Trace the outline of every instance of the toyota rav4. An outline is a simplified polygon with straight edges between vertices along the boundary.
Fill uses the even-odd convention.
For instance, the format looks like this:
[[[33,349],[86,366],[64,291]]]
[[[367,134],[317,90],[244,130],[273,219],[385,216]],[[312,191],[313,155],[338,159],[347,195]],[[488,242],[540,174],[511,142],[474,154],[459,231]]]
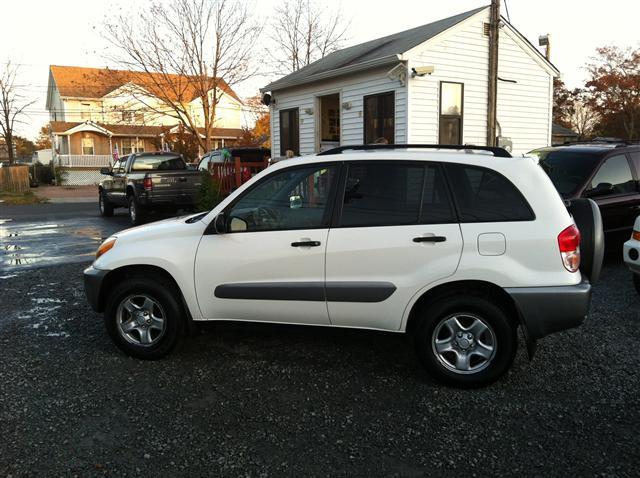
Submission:
[[[207,213],[163,221],[117,233],[102,243],[92,266],[85,270],[85,292],[93,309],[104,313],[107,331],[117,346],[130,355],[148,360],[164,356],[173,348],[182,332],[202,321],[248,321],[370,329],[411,334],[421,363],[437,378],[454,386],[471,387],[491,383],[508,370],[516,353],[519,327],[523,332],[531,358],[537,338],[580,325],[590,309],[591,285],[598,279],[603,250],[602,225],[598,208],[590,199],[575,200],[568,208],[535,158],[513,158],[502,148],[415,145],[346,146],[315,155],[279,162],[253,178]]]

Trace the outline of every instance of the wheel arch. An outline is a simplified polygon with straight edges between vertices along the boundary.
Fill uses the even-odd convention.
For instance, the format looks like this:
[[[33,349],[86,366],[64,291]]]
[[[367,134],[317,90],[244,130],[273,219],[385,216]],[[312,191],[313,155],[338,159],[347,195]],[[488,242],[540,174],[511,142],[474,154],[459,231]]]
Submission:
[[[501,287],[491,282],[476,280],[460,280],[441,284],[432,288],[423,293],[413,305],[409,313],[404,331],[409,334],[413,333],[418,322],[420,312],[429,304],[449,296],[474,294],[489,297],[499,305],[515,323],[516,326],[520,325],[524,326],[516,305],[512,297]]]
[[[172,290],[178,291],[179,299],[185,313],[187,330],[191,333],[193,326],[193,318],[187,304],[183,293],[178,283],[169,271],[163,268],[155,265],[140,264],[123,266],[112,270],[105,276],[101,285],[98,300],[98,311],[104,311],[109,294],[117,283],[123,280],[137,276],[142,277],[149,278],[168,284]]]

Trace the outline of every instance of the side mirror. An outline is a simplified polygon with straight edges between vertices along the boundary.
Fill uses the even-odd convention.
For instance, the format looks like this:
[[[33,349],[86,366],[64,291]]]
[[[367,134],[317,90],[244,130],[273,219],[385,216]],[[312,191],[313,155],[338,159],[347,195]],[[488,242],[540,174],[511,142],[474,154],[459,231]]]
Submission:
[[[230,223],[229,231],[234,232],[243,232],[247,230],[247,226],[248,226],[246,221],[240,218],[236,217],[232,217]]]
[[[113,175],[112,169],[107,167],[104,167],[100,169],[100,174],[105,175],[113,176],[111,175]]]
[[[227,232],[226,217],[224,213],[220,213],[215,217],[214,222],[214,228],[217,234],[223,234]]]
[[[295,209],[302,208],[302,200],[301,196],[297,195],[293,195],[295,196],[290,196],[290,209]]]
[[[605,195],[610,194],[614,192],[614,188],[613,184],[609,183],[599,183],[596,187],[589,190],[585,192],[585,196],[589,197],[593,197]]]

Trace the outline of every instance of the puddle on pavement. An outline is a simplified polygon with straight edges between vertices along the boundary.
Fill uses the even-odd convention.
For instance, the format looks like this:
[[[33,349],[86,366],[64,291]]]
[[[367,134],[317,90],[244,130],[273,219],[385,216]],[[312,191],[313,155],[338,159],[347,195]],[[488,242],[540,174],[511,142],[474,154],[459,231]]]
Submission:
[[[99,244],[114,232],[114,225],[109,223],[102,223],[94,219],[81,219],[73,221],[62,221],[58,223],[19,223],[7,224],[10,220],[2,219],[0,223],[0,272],[4,269],[9,270],[27,266],[47,265],[86,261],[92,259]]]

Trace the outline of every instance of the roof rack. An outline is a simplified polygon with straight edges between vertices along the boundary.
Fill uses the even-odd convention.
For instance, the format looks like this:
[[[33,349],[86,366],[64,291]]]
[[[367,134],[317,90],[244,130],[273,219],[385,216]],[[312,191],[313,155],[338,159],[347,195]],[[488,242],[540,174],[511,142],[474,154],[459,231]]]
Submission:
[[[562,144],[562,146],[579,145],[609,145],[617,147],[625,147],[631,145],[640,145],[640,140],[621,139],[617,138],[603,137],[598,137],[591,140],[577,141],[569,141]]]
[[[433,149],[456,150],[464,150],[465,152],[480,151],[487,151],[492,153],[496,157],[511,158],[512,156],[506,149],[498,147],[467,145],[449,145],[427,144],[368,144],[364,145],[356,145],[342,146],[334,148],[318,153],[318,156],[341,154],[345,151],[356,150],[361,150],[365,151],[372,150],[416,149]]]

